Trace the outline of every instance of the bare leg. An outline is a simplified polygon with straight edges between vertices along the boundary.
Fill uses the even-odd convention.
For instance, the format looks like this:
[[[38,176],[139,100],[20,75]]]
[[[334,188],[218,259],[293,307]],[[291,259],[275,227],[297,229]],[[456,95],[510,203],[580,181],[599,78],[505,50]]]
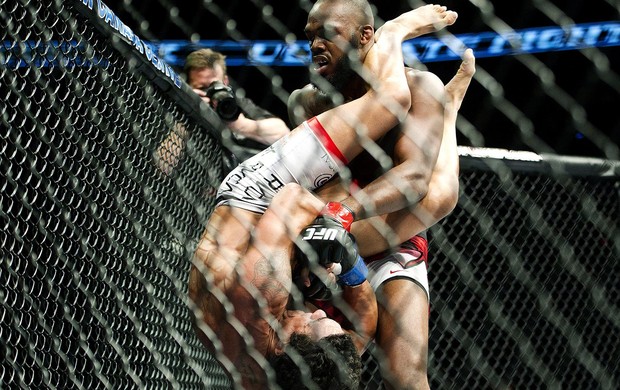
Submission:
[[[456,137],[456,123],[457,115],[475,71],[475,60],[472,49],[468,49],[464,54],[462,63],[456,74],[445,87],[446,93],[446,103],[444,115],[444,125],[443,136],[436,164],[430,179],[428,192],[412,212],[408,210],[403,210],[380,217],[375,217],[354,223],[352,230],[358,240],[360,255],[366,256],[378,253],[390,247],[390,244],[384,236],[388,228],[397,236],[391,244],[403,242],[410,237],[427,229],[450,213],[454,208],[458,199],[458,187],[459,161]]]
[[[428,347],[428,303],[426,293],[416,284],[408,280],[399,279],[386,282],[377,298],[380,302],[377,343],[388,358],[388,366],[383,365],[382,369],[389,384],[396,389],[428,389],[427,365]],[[457,73],[446,86],[447,99],[444,124],[444,134],[437,163],[430,186],[440,189],[429,193],[418,208],[429,207],[425,202],[430,202],[437,198],[445,198],[446,193],[453,199],[451,211],[455,204],[458,196],[458,176],[459,166],[456,139],[456,130],[455,125],[458,112],[475,71],[475,59],[472,52],[469,48],[464,55],[462,64]],[[438,205],[443,201],[437,201]],[[425,210],[427,214],[432,212]]]
[[[463,60],[456,74],[445,86],[446,96],[446,102],[444,114],[444,127],[442,140],[436,164],[429,183],[429,190],[426,196],[417,206],[414,210],[414,216],[420,219],[426,229],[452,212],[458,200],[459,182],[458,177],[460,169],[456,135],[456,122],[459,110],[475,72],[475,58],[471,49],[467,49],[463,56]]]
[[[428,338],[428,319],[429,309],[427,296],[423,289],[409,279],[392,279],[383,284],[377,295],[379,307],[378,328],[376,342],[387,358],[387,362],[382,362],[381,369],[383,379],[395,389],[429,389],[427,374]]]

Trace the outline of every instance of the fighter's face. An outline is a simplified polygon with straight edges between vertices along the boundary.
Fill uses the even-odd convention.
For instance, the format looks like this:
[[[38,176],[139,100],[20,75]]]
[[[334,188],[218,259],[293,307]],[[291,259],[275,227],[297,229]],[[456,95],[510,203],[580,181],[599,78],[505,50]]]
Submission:
[[[317,341],[322,338],[332,335],[343,334],[345,333],[341,326],[335,321],[328,318],[323,310],[317,310],[312,313],[294,310],[288,310],[284,315],[282,323],[283,331],[287,340],[291,334],[296,333],[305,334],[309,336],[312,340]]]
[[[308,21],[304,30],[309,41],[313,63],[312,70],[327,80],[338,90],[346,85],[356,73],[352,68],[349,53],[359,60],[360,54],[360,37],[359,33],[361,28],[351,14],[347,13],[343,3],[330,4],[319,2],[311,10],[308,17]]]

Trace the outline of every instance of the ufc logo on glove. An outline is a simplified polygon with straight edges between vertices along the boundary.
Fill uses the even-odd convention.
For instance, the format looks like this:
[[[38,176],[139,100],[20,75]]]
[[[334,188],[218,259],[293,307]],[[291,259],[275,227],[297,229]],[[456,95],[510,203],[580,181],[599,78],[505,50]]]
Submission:
[[[324,228],[326,227],[318,228],[309,227],[306,230],[306,234],[302,238],[302,240],[310,240],[314,239],[321,240],[331,240],[333,241],[336,237],[338,230],[333,228]]]

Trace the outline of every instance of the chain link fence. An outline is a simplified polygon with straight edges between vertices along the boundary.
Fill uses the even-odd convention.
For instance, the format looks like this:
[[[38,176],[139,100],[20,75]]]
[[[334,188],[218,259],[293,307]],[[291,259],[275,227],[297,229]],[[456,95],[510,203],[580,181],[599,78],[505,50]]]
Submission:
[[[465,171],[462,176],[463,190],[458,210],[434,230],[433,246],[436,258],[431,269],[432,290],[436,292],[431,354],[433,375],[437,388],[589,388],[612,389],[618,387],[619,337],[618,295],[619,257],[620,184],[617,165],[611,177],[598,177],[599,166],[581,162],[594,170],[587,176],[572,172],[524,172],[520,168]],[[603,172],[610,173],[603,165]]]
[[[0,1],[1,35],[0,103],[1,131],[1,199],[0,334],[1,344],[0,387],[84,389],[105,388],[226,388],[227,380],[193,334],[187,302],[188,258],[214,204],[212,193],[224,174],[224,160],[218,139],[188,113],[192,95],[184,101],[163,92],[165,88],[182,93],[170,78],[136,57],[128,58],[129,45],[97,30],[100,26],[77,10],[76,6],[88,16],[88,8],[72,1],[33,2]],[[167,164],[175,164],[164,155],[184,146],[184,155],[173,175]],[[193,135],[186,141],[179,135],[159,157],[158,149],[170,135],[183,132]]]
[[[431,229],[429,271],[431,294],[431,328],[429,347],[429,375],[432,389],[535,389],[615,389],[620,381],[619,370],[620,318],[618,314],[620,234],[618,227],[620,216],[620,183],[618,162],[612,163],[594,159],[549,156],[545,158],[529,153],[461,148],[461,192],[458,205],[453,213]],[[380,388],[376,362],[367,356],[367,388]]]
[[[163,62],[112,13],[97,15],[97,1],[54,1],[0,0],[0,223],[0,388],[105,388],[231,388],[228,379],[192,333],[187,298],[187,279],[190,261],[197,240],[214,205],[214,192],[230,164],[219,135],[220,121]],[[465,148],[461,150],[461,194],[457,210],[430,231],[431,321],[429,375],[432,388],[475,389],[543,388],[616,389],[620,383],[620,319],[618,307],[620,264],[620,175],[617,161]],[[365,355],[364,389],[381,388],[375,360]],[[475,139],[476,129],[461,117],[458,129]]]

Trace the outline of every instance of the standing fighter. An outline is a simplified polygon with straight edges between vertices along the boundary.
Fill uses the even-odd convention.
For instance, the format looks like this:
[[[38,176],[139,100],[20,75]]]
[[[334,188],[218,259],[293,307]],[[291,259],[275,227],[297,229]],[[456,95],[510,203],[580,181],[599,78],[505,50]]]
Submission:
[[[378,230],[369,223],[353,223],[351,228],[363,256],[376,255],[367,259],[371,283],[380,301],[377,343],[388,359],[381,366],[384,379],[395,388],[428,388],[427,369],[429,292],[426,261],[428,245],[424,236],[415,236],[452,211],[458,198],[458,158],[455,127],[456,115],[474,71],[474,58],[470,49],[458,74],[446,87],[447,99],[444,118],[444,86],[432,73],[407,69],[407,75],[412,103],[407,119],[377,142],[394,166],[386,173],[376,158],[365,152],[348,164],[355,186],[338,196],[333,192],[344,187],[333,183],[320,194],[330,200],[340,200],[359,221],[373,214],[388,215],[384,222],[374,226],[385,226],[401,244],[394,253],[375,255],[389,246],[385,238],[387,230]],[[374,19],[368,1],[319,0],[310,11],[305,31],[309,40],[317,73],[330,83],[322,90],[313,84],[292,93],[289,103],[289,113],[294,123],[333,107],[333,96],[340,93],[346,102],[363,95],[369,87],[350,64],[356,60],[363,61],[374,40]],[[423,203],[412,212],[408,210],[421,197]],[[316,293],[317,286],[313,285],[305,291]],[[322,239],[313,243],[320,248]],[[356,192],[355,185],[363,188]]]
[[[370,82],[372,86],[363,96],[334,109],[327,111],[304,123],[265,151],[243,163],[227,177],[220,188],[218,202],[197,249],[190,277],[190,297],[197,307],[198,326],[203,332],[202,339],[208,346],[216,347],[221,337],[227,337],[222,352],[241,375],[241,381],[245,387],[267,383],[260,356],[272,355],[279,344],[277,331],[290,313],[285,310],[291,281],[288,251],[272,250],[270,230],[274,231],[273,222],[262,224],[261,217],[274,195],[288,182],[299,182],[303,187],[314,188],[337,173],[350,160],[363,150],[361,142],[357,137],[353,123],[363,123],[369,139],[377,139],[403,119],[412,104],[404,71],[401,42],[437,27],[453,24],[456,15],[441,8],[431,10],[411,11],[385,24],[377,36],[377,42],[367,53],[364,64],[374,77]],[[286,226],[294,236],[299,232]],[[303,328],[311,325],[307,321]]]

